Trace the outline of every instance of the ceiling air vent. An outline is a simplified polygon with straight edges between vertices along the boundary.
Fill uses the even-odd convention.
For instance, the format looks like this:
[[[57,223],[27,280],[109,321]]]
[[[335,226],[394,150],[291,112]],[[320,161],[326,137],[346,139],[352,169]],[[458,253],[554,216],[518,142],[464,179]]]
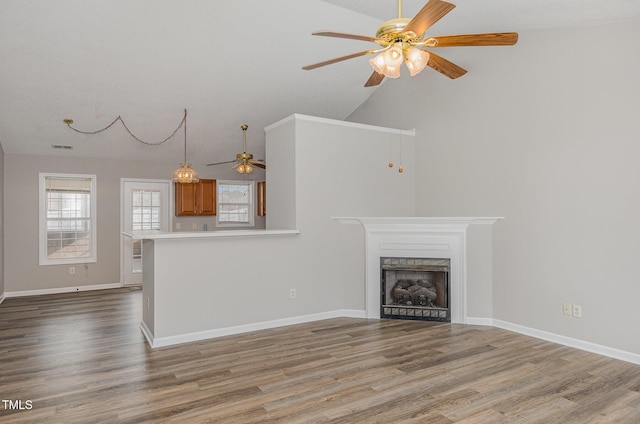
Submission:
[[[50,146],[54,149],[63,150],[72,150],[73,148],[73,146],[67,145],[59,145],[54,144]]]

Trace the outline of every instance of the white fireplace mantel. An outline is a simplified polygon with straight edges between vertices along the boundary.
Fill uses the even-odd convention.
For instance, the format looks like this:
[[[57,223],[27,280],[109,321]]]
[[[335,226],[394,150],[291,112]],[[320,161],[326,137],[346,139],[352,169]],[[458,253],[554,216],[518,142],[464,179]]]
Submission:
[[[365,313],[367,318],[380,318],[380,257],[405,257],[446,258],[450,259],[451,323],[467,323],[467,265],[468,261],[467,232],[470,225],[491,225],[503,218],[499,217],[334,217],[343,224],[361,224],[365,230],[366,273],[365,278]]]

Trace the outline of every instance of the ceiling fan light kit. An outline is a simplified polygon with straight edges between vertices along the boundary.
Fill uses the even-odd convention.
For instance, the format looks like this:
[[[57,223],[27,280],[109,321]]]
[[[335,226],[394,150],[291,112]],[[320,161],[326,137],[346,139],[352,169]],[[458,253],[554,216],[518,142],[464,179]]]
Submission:
[[[313,35],[351,39],[374,42],[383,48],[376,50],[367,50],[336,58],[303,67],[305,71],[361,56],[379,53],[375,57],[369,60],[374,72],[367,81],[365,87],[377,86],[386,78],[399,78],[401,65],[403,61],[412,77],[416,75],[428,66],[453,80],[463,75],[468,71],[423,48],[453,47],[460,46],[486,46],[513,45],[517,42],[518,34],[514,32],[439,36],[426,36],[426,31],[449,12],[455,8],[454,4],[441,0],[429,0],[413,18],[402,18],[402,0],[398,0],[398,17],[384,22],[377,30],[375,37],[327,31],[314,32]]]
[[[253,156],[252,154],[243,153],[241,154],[237,154],[236,156],[236,160],[240,161],[240,164],[236,167],[236,171],[241,174],[245,173],[249,174],[253,172],[253,166],[252,168],[248,160],[252,160]]]

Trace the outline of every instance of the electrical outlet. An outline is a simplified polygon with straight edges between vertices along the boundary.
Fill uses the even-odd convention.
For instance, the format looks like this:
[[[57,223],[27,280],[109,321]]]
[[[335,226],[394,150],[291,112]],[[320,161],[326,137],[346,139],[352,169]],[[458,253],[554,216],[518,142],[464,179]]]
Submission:
[[[572,305],[567,303],[563,303],[563,315],[570,316],[571,316],[572,312]]]
[[[70,267],[69,270],[69,274],[71,275],[75,275],[76,272],[75,267]]]
[[[291,289],[290,292],[290,297],[291,299],[295,299],[296,297],[296,289]]]
[[[573,305],[573,317],[580,318],[582,317],[581,305]]]
[[[181,229],[181,223],[177,222],[179,223],[176,223],[176,229],[179,229],[177,230]]]
[[[193,223],[192,225],[192,229],[197,229],[197,223]]]

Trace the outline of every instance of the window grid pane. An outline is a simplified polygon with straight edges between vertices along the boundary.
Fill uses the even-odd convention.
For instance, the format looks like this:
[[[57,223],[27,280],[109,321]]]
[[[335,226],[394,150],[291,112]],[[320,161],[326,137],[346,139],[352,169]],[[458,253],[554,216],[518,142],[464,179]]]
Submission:
[[[133,190],[132,226],[132,230],[160,230],[160,191],[146,190]]]
[[[91,194],[87,192],[74,192],[56,191],[55,186],[49,188],[46,193],[46,203],[47,207],[46,214],[47,244],[46,255],[47,259],[62,259],[85,258],[91,257],[92,253],[91,249],[92,243],[91,236],[91,215],[90,204]],[[53,185],[49,181],[49,186]]]
[[[251,197],[251,183],[236,183],[232,184],[220,183],[218,185],[219,211],[219,222],[224,223],[241,223],[243,224],[250,223]]]

